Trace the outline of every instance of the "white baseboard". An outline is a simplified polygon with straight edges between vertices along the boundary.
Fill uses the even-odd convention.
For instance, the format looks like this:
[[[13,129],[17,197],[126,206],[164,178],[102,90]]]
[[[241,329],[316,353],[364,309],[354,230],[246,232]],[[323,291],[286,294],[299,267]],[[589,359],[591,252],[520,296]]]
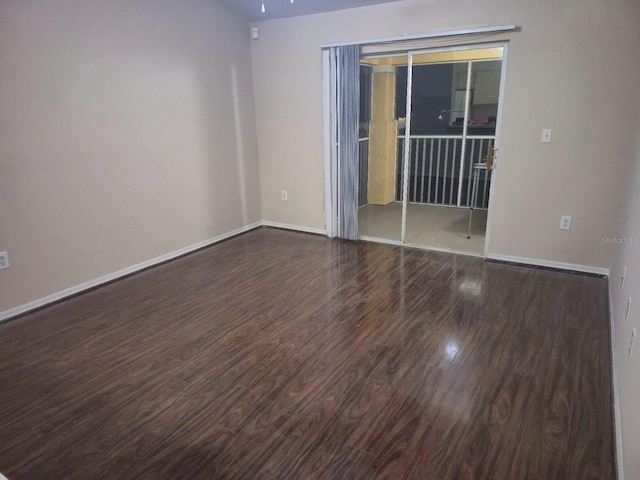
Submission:
[[[328,234],[325,229],[321,229],[309,227],[299,226],[287,224],[265,220],[263,220],[262,225],[268,227],[280,228],[284,229],[316,234],[324,235]]]
[[[494,254],[488,254],[486,258],[489,260],[494,260],[520,264],[544,267],[553,268],[563,270],[580,272],[601,275],[609,277],[610,269],[606,268],[597,267],[575,264],[522,257],[504,255]]]
[[[202,248],[219,242],[228,238],[262,226],[263,222],[260,221],[234,230],[215,237],[171,252],[137,264],[100,277],[80,284],[47,296],[7,310],[0,312],[0,322],[7,320],[11,318],[60,300],[119,278],[192,252]]]
[[[611,344],[612,379],[613,398],[614,420],[614,429],[617,471],[617,480],[624,480],[624,472],[621,423],[620,410],[620,406],[617,371],[615,361],[616,357],[615,352],[615,320],[613,303],[612,284],[610,281],[608,286],[609,304]]]

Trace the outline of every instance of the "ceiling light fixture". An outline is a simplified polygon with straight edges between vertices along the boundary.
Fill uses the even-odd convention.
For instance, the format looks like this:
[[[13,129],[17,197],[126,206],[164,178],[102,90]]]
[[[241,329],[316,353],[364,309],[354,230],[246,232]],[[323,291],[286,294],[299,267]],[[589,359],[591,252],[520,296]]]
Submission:
[[[264,14],[266,10],[265,11],[265,7],[264,0],[262,0],[261,3],[261,13],[263,13]]]

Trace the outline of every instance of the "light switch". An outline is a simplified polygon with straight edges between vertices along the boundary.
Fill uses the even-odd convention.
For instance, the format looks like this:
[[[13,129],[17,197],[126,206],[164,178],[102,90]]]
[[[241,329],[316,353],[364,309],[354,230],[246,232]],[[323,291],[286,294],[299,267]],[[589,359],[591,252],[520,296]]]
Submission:
[[[544,143],[550,143],[551,141],[551,136],[552,130],[550,129],[543,129],[542,132],[542,137],[541,142]]]

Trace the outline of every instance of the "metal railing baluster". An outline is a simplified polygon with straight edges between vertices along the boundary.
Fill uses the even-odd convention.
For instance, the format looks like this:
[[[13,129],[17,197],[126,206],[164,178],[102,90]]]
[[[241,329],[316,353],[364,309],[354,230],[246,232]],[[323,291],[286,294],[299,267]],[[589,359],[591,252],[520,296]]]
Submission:
[[[476,140],[471,138],[471,146],[468,165],[468,170],[467,175],[468,173],[467,190],[466,205],[468,208],[471,204],[471,188],[472,184],[473,168],[475,161],[474,157],[475,149],[475,144]]]
[[[430,139],[430,148],[429,169],[428,190],[427,199],[427,203],[431,203],[432,178],[432,166],[433,162],[434,144],[434,139]]]
[[[446,139],[445,144],[444,168],[442,183],[442,191],[441,204],[445,205],[446,187],[446,179],[448,163],[449,151],[449,139]]]
[[[413,198],[413,202],[417,202],[417,184],[418,178],[417,180],[418,162],[418,153],[419,139],[415,139],[414,157],[413,162],[414,160],[414,167],[413,169],[414,175],[412,191],[412,196],[409,198]]]
[[[449,205],[453,205],[454,180],[455,176],[455,172],[457,169],[457,161],[456,157],[457,151],[457,140],[453,140],[453,153],[452,158],[451,175],[450,186]]]
[[[424,204],[424,192],[425,174],[426,152],[426,147],[427,139],[422,139],[422,157],[421,180],[420,202]]]
[[[443,140],[439,138],[438,141],[437,159],[436,166],[436,173],[435,190],[435,194],[434,198],[435,200],[434,204],[438,204],[438,191],[439,183],[438,179],[439,179],[441,151],[441,140]]]

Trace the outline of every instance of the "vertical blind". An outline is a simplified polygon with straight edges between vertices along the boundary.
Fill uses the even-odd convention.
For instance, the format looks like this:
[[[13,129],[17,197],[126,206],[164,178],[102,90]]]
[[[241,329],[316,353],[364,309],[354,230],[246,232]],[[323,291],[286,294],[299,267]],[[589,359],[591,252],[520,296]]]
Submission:
[[[359,61],[360,51],[357,45],[335,47],[336,72],[337,76],[337,137],[338,149],[337,153],[338,173],[338,237],[356,241],[358,232],[357,218],[358,208],[358,139],[359,117]]]

